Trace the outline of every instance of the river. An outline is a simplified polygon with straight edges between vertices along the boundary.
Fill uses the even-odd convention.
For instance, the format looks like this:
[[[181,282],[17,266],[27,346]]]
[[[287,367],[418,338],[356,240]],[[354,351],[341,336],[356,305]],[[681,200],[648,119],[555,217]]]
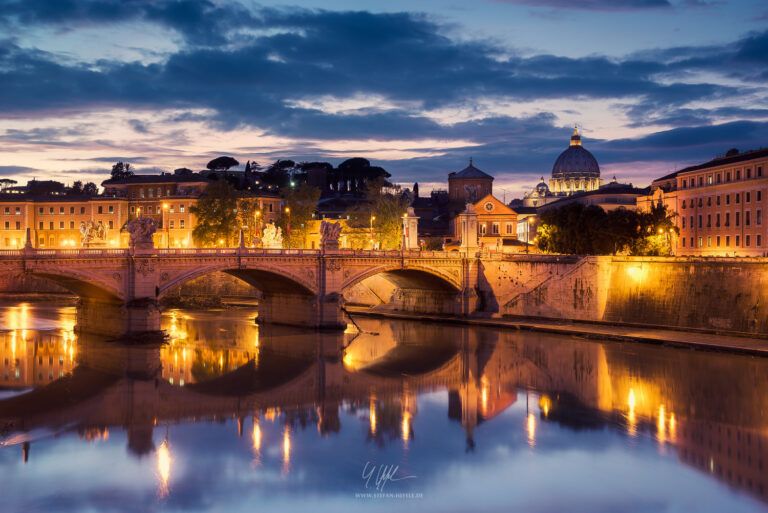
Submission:
[[[78,331],[76,307],[69,303],[17,302],[0,305],[0,511],[243,511],[370,511],[701,512],[766,511],[768,496],[768,360],[755,357],[678,349],[633,343],[605,342],[513,330],[355,317],[344,333],[320,333],[254,323],[255,310],[245,308],[214,311],[168,310],[161,315],[165,341],[153,334],[136,334],[115,340]]]

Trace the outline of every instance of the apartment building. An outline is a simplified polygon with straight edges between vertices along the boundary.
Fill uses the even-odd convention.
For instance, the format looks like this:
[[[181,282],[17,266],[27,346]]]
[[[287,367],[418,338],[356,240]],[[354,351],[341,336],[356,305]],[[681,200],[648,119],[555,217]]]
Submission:
[[[672,212],[678,213],[674,221],[680,232],[672,244],[675,255],[710,256],[765,256],[768,252],[768,231],[766,227],[765,213],[768,202],[768,149],[740,153],[735,150],[729,151],[725,156],[700,165],[691,166],[661,178],[653,182],[650,195],[638,200],[640,208],[649,209],[651,204],[661,202]]]

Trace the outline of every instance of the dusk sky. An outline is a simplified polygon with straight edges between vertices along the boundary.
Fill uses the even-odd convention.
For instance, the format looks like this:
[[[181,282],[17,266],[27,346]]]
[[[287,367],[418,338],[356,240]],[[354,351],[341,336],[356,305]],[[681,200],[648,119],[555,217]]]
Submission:
[[[657,176],[724,154],[729,148],[756,149],[768,145],[768,6],[765,0],[487,0],[356,1],[318,0],[279,2],[95,0],[0,0],[0,175],[24,182],[29,178],[102,182],[115,160],[129,161],[141,172],[171,171],[181,166],[201,170],[212,157],[225,154],[264,165],[278,159],[339,161],[362,155],[391,172],[395,181],[409,186],[416,180],[426,189],[443,186],[447,173],[465,168],[470,155],[479,168],[495,176],[496,195],[508,201],[551,173],[553,161],[567,145],[575,123],[582,127],[584,146],[598,158],[605,181],[613,177],[645,187]]]

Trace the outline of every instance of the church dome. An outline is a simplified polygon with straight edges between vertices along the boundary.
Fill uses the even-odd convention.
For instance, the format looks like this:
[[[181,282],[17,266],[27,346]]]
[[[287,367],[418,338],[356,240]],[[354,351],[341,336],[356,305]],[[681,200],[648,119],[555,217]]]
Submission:
[[[552,178],[597,178],[601,175],[598,163],[594,156],[587,150],[582,147],[581,140],[578,130],[575,130],[571,140],[569,148],[562,152],[555,162],[552,171]]]
[[[549,195],[550,191],[549,188],[545,182],[543,177],[542,176],[540,183],[535,186],[535,192],[540,196],[545,196]]]

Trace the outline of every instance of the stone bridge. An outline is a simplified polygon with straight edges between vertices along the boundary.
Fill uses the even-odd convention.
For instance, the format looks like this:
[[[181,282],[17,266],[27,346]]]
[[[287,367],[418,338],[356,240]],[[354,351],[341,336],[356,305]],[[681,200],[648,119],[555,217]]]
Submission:
[[[424,305],[424,312],[468,315],[476,311],[477,258],[466,258],[466,253],[448,252],[282,249],[258,249],[241,247],[216,249],[92,249],[42,250],[30,248],[0,251],[0,274],[5,275],[22,273],[54,282],[72,291],[87,302],[112,302],[141,313],[131,320],[131,332],[140,328],[135,323],[147,323],[146,330],[156,329],[156,323],[146,310],[157,310],[157,302],[184,283],[210,273],[223,272],[234,276],[260,289],[259,316],[261,321],[318,328],[343,328],[343,297],[346,291],[370,277],[383,276],[402,290],[434,292],[441,302],[430,311],[429,305]],[[88,316],[88,307],[81,309]]]

